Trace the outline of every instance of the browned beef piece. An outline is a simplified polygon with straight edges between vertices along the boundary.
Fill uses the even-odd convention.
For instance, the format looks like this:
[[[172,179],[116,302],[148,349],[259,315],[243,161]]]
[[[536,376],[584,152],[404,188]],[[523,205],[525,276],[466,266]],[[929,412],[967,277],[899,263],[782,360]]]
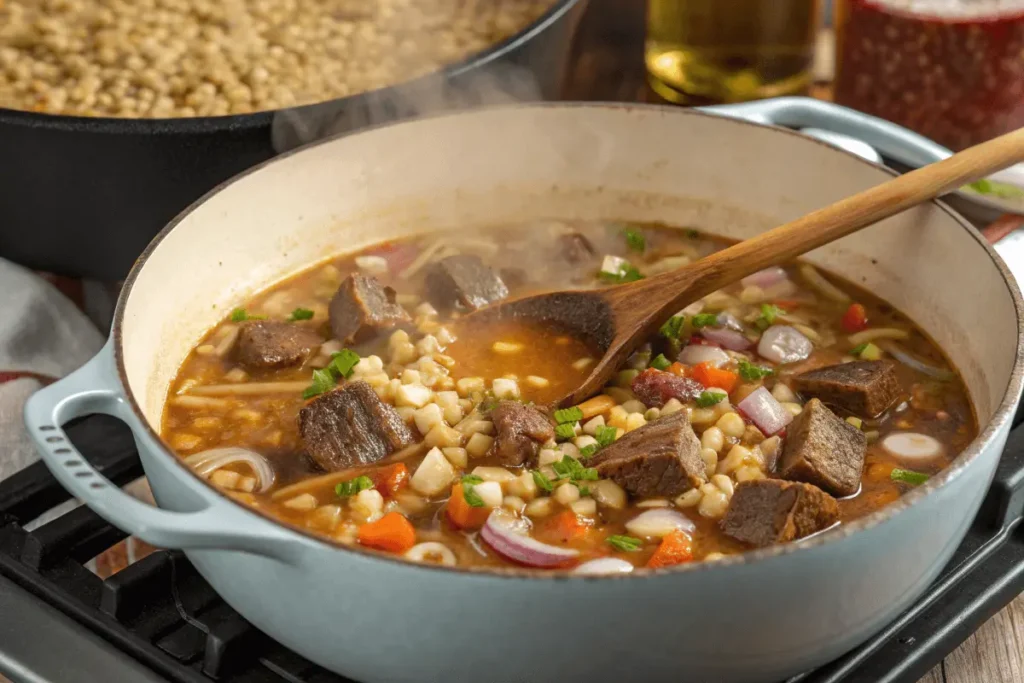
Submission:
[[[589,240],[582,234],[576,232],[572,232],[561,235],[557,238],[558,247],[563,258],[571,264],[578,264],[593,258],[596,252]]]
[[[381,401],[373,389],[364,381],[356,381],[315,398],[299,412],[299,429],[307,452],[325,471],[335,471],[351,467],[376,463],[392,453],[413,443],[413,434],[395,409]]]
[[[704,392],[704,386],[695,380],[652,368],[648,368],[639,374],[633,381],[631,387],[636,396],[646,405],[652,407],[662,407],[670,398],[675,398],[682,402],[695,400]]]
[[[705,463],[700,455],[700,442],[694,433],[685,412],[680,411],[653,421],[640,428],[626,434],[594,455],[586,464],[596,468],[601,477],[612,479],[630,493],[637,496],[675,496],[704,483],[706,479]]]
[[[517,466],[534,460],[541,444],[554,437],[554,429],[546,415],[535,408],[515,401],[501,401],[490,413],[497,432],[492,448],[493,453],[504,466]]]
[[[447,309],[459,306],[469,310],[473,310],[508,297],[508,289],[496,272],[483,263],[479,257],[472,255],[453,255],[440,260],[429,269],[426,278],[428,297],[437,307]]]
[[[761,547],[795,540],[829,527],[837,521],[839,516],[838,504],[835,499],[811,484],[771,479],[762,479],[741,482],[736,487],[727,512],[720,525],[724,533],[742,542]]]
[[[894,365],[886,361],[855,361],[820,368],[803,373],[794,378],[793,388],[808,396],[818,398],[826,403],[840,408],[858,416],[873,417],[882,413],[899,397],[901,390]]]
[[[332,331],[335,337],[345,343],[351,343],[365,340],[381,330],[391,328],[401,323],[410,321],[410,317],[403,307],[395,303],[395,292],[392,288],[384,286],[374,277],[356,273],[345,278],[329,305],[329,314]]]
[[[269,321],[249,321],[242,324],[235,351],[235,356],[238,362],[247,369],[254,370],[281,368],[300,364],[307,358],[313,349],[318,347],[324,340],[314,329],[293,323]]]
[[[780,475],[786,479],[811,483],[836,496],[846,496],[854,494],[859,489],[867,445],[864,433],[833,413],[817,398],[810,400],[788,428],[779,469]]]

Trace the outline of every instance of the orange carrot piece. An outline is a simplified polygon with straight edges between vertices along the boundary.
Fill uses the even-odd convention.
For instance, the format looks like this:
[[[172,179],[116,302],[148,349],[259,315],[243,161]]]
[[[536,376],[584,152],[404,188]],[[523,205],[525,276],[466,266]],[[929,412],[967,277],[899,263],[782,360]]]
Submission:
[[[463,486],[460,481],[453,485],[452,492],[446,507],[446,512],[449,520],[455,527],[465,530],[477,529],[483,526],[492,510],[486,507],[472,507],[465,499]]]
[[[672,566],[688,562],[693,559],[692,550],[692,541],[684,532],[677,530],[670,533],[663,538],[658,548],[648,561],[646,566],[652,568]]]
[[[566,510],[543,522],[541,534],[549,539],[562,542],[569,542],[585,535],[590,526],[583,521],[571,510]]]
[[[385,515],[377,521],[364,524],[358,529],[358,540],[360,544],[376,549],[398,553],[403,553],[415,545],[416,541],[415,529],[406,517],[396,512],[392,512]]]
[[[778,300],[773,302],[775,306],[784,310],[788,312],[793,310],[799,306],[801,302],[794,300]]]
[[[408,484],[409,472],[407,466],[403,463],[396,463],[378,470],[372,477],[376,489],[385,497],[391,497]]]
[[[692,377],[707,388],[713,387],[720,388],[730,393],[735,386],[739,378],[736,373],[714,367],[710,362],[705,362],[697,365],[692,368]]]

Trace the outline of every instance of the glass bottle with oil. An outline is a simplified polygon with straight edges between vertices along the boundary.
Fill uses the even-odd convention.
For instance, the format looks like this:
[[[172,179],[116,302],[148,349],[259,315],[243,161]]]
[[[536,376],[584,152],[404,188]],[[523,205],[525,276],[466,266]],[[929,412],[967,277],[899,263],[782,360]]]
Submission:
[[[810,86],[816,36],[820,20],[821,0],[649,0],[645,60],[651,86],[662,97],[678,103],[733,102],[800,93]]]

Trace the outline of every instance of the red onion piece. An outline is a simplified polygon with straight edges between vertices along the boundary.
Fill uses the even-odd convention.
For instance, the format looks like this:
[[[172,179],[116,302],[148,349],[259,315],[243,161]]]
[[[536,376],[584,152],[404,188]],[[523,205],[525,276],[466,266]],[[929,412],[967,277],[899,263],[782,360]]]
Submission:
[[[741,283],[744,287],[755,286],[762,288],[767,288],[786,280],[788,276],[784,269],[780,267],[771,267],[755,273],[742,279]]]
[[[576,567],[573,573],[583,575],[597,575],[620,574],[630,573],[634,570],[634,566],[630,563],[620,558],[608,557],[603,557],[586,562]]]
[[[737,404],[736,408],[745,415],[767,436],[774,435],[786,427],[793,419],[793,415],[780,404],[764,386],[757,389]]]
[[[522,524],[511,513],[499,508],[492,512],[480,532],[481,538],[495,551],[506,558],[527,566],[542,568],[551,568],[569,565],[578,560],[579,552],[575,550],[553,546],[537,541],[525,533]]]
[[[768,328],[763,334],[758,344],[757,350],[759,355],[768,360],[780,364],[798,362],[807,358],[813,350],[813,344],[807,337],[793,327],[782,325],[775,325]]]
[[[742,351],[749,348],[754,344],[742,334],[736,330],[717,327],[706,327],[699,330],[702,336],[726,349],[737,351]]]
[[[636,536],[647,538],[661,538],[677,530],[691,535],[696,528],[694,522],[680,512],[670,508],[653,508],[643,512],[629,521],[625,525],[628,532]]]
[[[678,357],[678,361],[684,364],[693,366],[703,362],[708,362],[715,367],[719,367],[724,363],[729,361],[730,357],[720,348],[713,346],[690,344],[682,349]]]
[[[184,462],[191,466],[200,476],[207,477],[215,471],[227,465],[239,462],[248,465],[257,478],[257,492],[265,492],[271,488],[275,479],[275,472],[269,461],[262,455],[251,450],[239,447],[222,447],[196,453],[184,458]]]

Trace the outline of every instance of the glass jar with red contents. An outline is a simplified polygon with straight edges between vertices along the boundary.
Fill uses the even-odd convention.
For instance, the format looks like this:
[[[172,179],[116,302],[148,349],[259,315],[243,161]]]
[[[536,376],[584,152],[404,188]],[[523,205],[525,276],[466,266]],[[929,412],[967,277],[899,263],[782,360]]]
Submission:
[[[1024,0],[836,0],[837,49],[835,102],[899,123],[956,151],[1024,125]]]

